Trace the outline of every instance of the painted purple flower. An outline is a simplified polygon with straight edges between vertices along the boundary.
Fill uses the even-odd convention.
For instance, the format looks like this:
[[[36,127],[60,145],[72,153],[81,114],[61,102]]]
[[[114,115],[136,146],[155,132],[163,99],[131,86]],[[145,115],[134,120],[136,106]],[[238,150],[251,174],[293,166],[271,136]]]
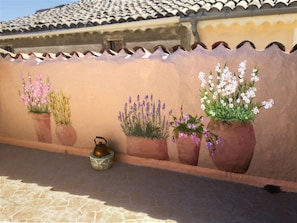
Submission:
[[[215,156],[216,154],[216,150],[212,149],[211,152],[211,156]]]
[[[210,133],[207,131],[205,131],[204,134],[205,137],[208,138],[210,137]]]
[[[198,128],[198,124],[192,124],[191,128],[194,130]]]
[[[219,136],[216,141],[217,146],[218,145],[222,143],[222,140]]]
[[[213,147],[213,143],[209,141],[208,142],[207,140],[206,145],[208,149]]]
[[[182,137],[187,138],[188,136],[189,135],[182,133],[184,132],[179,132],[179,137],[182,138]]]
[[[122,121],[122,118],[120,110],[118,116],[119,121]]]

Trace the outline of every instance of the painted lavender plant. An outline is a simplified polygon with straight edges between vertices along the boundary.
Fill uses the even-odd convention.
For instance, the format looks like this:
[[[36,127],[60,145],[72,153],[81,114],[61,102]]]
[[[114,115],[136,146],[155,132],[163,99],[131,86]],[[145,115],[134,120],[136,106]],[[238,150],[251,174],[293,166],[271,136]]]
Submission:
[[[157,100],[158,103],[154,102],[153,95],[146,95],[142,101],[138,94],[136,102],[133,102],[131,96],[129,98],[128,103],[126,102],[124,106],[124,111],[119,113],[118,118],[121,123],[121,126],[126,136],[130,136],[143,137],[154,139],[152,138],[167,138],[169,134],[169,124],[166,116],[161,113],[166,109],[165,103],[162,104],[160,99]],[[171,114],[171,109],[169,112],[169,117]]]

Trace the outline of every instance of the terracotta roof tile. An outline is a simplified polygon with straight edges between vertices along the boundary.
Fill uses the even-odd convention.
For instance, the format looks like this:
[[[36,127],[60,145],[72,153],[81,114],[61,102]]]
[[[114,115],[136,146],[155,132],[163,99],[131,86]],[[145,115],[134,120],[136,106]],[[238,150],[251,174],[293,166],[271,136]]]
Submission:
[[[97,26],[109,24],[131,22],[136,21],[153,19],[177,16],[181,16],[185,17],[194,14],[207,16],[208,13],[225,13],[231,11],[257,10],[279,8],[292,8],[297,10],[297,0],[81,0],[79,1],[51,8],[38,10],[35,14],[0,23],[0,35],[7,35],[11,34],[33,32],[75,28]]]
[[[146,49],[142,47],[134,47],[133,50],[128,49],[124,48],[116,52],[109,49],[103,49],[99,52],[87,51],[83,53],[76,51],[70,52],[72,53],[59,52],[55,54],[46,52],[44,53],[40,53],[32,52],[28,54],[24,53],[19,53],[15,54],[10,52],[5,51],[0,48],[0,60],[3,59],[11,61],[16,60],[21,60],[26,61],[36,59],[38,63],[48,60],[65,60],[77,58],[81,58],[88,57],[86,58],[110,59],[117,57],[126,59],[133,58],[158,58],[167,59],[170,55],[174,55],[178,52],[184,53],[185,52],[192,52],[204,50],[208,51],[221,49],[230,50],[229,44],[223,41],[220,41],[213,43],[211,49],[207,49],[206,44],[199,42],[193,43],[191,51],[184,50],[183,46],[179,45],[174,46],[171,51],[162,45],[156,45],[153,51],[151,52]],[[285,51],[285,47],[282,43],[278,42],[272,42],[266,46],[264,50],[271,50],[276,49],[285,54],[288,54]],[[239,50],[244,47],[247,46],[256,51],[256,48],[254,43],[248,40],[245,40],[236,46],[236,50]],[[295,44],[293,48],[288,52],[297,54],[297,44]]]

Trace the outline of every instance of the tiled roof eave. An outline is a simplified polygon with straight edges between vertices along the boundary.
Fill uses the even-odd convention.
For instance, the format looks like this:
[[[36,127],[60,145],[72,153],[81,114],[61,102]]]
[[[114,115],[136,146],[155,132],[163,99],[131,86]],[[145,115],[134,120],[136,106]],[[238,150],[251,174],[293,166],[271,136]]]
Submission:
[[[5,39],[24,38],[32,36],[48,36],[60,34],[65,34],[97,31],[109,31],[129,29],[140,29],[144,27],[152,27],[156,25],[159,26],[163,23],[166,24],[172,23],[171,24],[182,22],[187,22],[195,20],[198,21],[220,19],[234,18],[247,17],[284,14],[297,13],[297,6],[293,6],[291,7],[286,7],[264,8],[259,9],[255,8],[250,8],[243,10],[242,9],[234,10],[224,8],[222,11],[215,10],[207,11],[203,10],[197,13],[193,12],[187,15],[184,14],[163,18],[146,19],[138,21],[124,22],[109,24],[108,23],[99,25],[98,24],[90,26],[84,27],[73,27],[66,25],[60,29],[54,29],[38,30],[38,29],[29,31],[28,29],[25,33],[17,32],[6,32],[0,33],[0,39]]]
[[[76,0],[75,2],[47,9],[40,10],[34,14],[6,22],[0,22],[0,36],[13,35],[19,35],[37,33],[43,32],[47,33],[52,31],[77,30],[81,28],[100,27],[104,27],[115,24],[125,24],[130,25],[130,22],[145,21],[149,22],[163,18],[177,17],[182,19],[178,22],[182,22],[188,19],[203,20],[221,19],[228,18],[245,17],[269,15],[275,15],[293,13],[297,13],[297,0],[210,0],[164,0],[160,1],[152,0],[135,0],[131,1],[125,0]]]
[[[233,11],[229,10],[224,12],[205,12],[194,15],[196,14],[194,14],[186,16],[181,16],[180,22],[186,22],[190,21],[194,19],[199,21],[204,20],[212,20],[217,19],[236,18],[247,17],[260,16],[277,15],[284,14],[297,13],[297,7],[288,7],[286,8],[279,8],[261,9],[253,10],[255,9],[250,9],[242,11],[243,10],[238,10]]]
[[[51,30],[32,33],[16,34],[12,34],[0,35],[0,39],[2,40],[9,39],[28,38],[43,36],[49,36],[65,34],[83,33],[86,32],[96,32],[115,31],[133,29],[144,29],[150,27],[158,27],[163,25],[167,25],[178,24],[180,19],[178,15],[174,17],[162,18],[158,19],[144,20],[132,22],[124,23],[109,24],[90,27],[76,28],[71,29],[55,30]]]

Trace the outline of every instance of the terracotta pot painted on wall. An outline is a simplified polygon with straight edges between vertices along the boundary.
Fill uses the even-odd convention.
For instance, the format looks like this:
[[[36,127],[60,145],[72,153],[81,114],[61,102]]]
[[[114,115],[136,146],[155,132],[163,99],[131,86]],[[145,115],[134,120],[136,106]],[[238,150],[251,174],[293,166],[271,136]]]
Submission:
[[[151,158],[161,160],[169,160],[167,143],[167,139],[152,139],[144,137],[141,137],[127,136],[127,154],[130,155],[142,157],[147,158]]]
[[[77,135],[75,129],[70,125],[62,125],[58,124],[57,126],[56,124],[56,135],[61,144],[67,146],[73,146],[75,143],[77,139]]]
[[[206,128],[216,134],[221,138],[222,142],[216,146],[216,153],[213,155],[211,155],[212,160],[216,167],[220,170],[237,173],[245,173],[248,169],[253,156],[254,150],[256,144],[256,140],[253,125],[251,122],[246,123],[242,123],[238,122],[230,123],[219,121],[211,120]]]
[[[190,137],[186,138],[182,137],[183,138],[178,138],[176,141],[177,146],[178,158],[180,162],[180,163],[197,166],[198,164],[199,155],[200,147],[200,143],[198,146]]]
[[[40,142],[51,143],[52,141],[51,131],[50,118],[50,114],[44,113],[31,113],[32,121],[33,119],[34,126],[38,141]]]

